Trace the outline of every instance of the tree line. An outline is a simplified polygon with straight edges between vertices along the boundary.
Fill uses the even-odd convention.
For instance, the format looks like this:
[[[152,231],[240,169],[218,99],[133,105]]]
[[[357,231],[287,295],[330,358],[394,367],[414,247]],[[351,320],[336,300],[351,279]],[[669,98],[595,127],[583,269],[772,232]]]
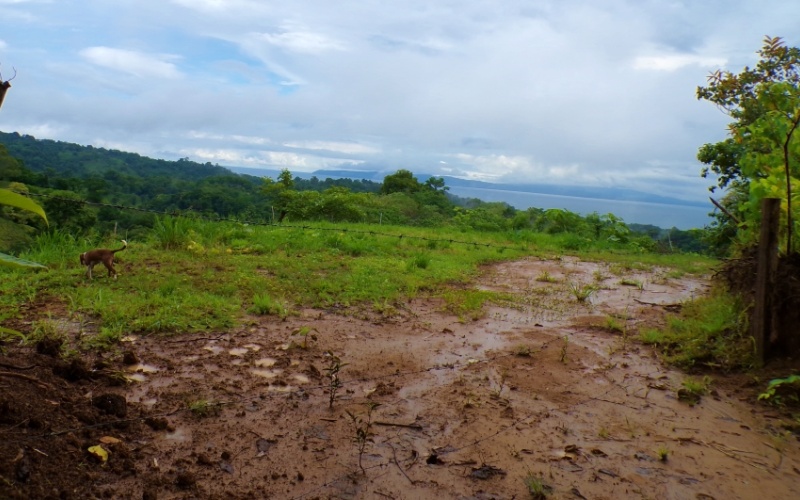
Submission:
[[[661,249],[702,252],[707,250],[702,241],[702,231],[657,230],[643,225],[634,230],[613,214],[591,214],[584,216],[566,210],[533,208],[518,210],[504,202],[489,202],[452,195],[443,178],[433,177],[421,181],[409,170],[401,169],[385,177],[382,183],[366,180],[301,178],[284,169],[275,179],[234,173],[218,165],[196,163],[186,158],[177,161],[155,160],[137,154],[35,138],[15,133],[0,133],[0,185],[25,193],[45,194],[41,202],[49,217],[49,230],[64,230],[76,234],[103,234],[122,227],[130,235],[148,231],[155,222],[154,214],[105,206],[93,206],[85,202],[132,207],[166,213],[228,218],[261,223],[279,223],[305,221],[349,222],[436,227],[446,225],[468,230],[489,231],[516,231],[527,230],[550,233],[570,233],[575,249],[595,241],[645,250]],[[36,231],[45,229],[37,218],[9,207],[0,209],[0,226],[7,237],[0,237],[0,248],[10,249],[12,240],[23,246]]]

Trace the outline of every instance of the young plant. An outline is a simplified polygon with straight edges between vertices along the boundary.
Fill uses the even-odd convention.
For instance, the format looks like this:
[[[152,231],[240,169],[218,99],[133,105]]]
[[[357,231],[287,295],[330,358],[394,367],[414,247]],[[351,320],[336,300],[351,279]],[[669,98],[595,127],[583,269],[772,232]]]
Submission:
[[[532,355],[532,349],[530,346],[526,345],[519,345],[514,348],[514,354],[519,357],[531,357]]]
[[[317,341],[317,337],[313,332],[317,332],[317,329],[307,326],[303,326],[294,330],[291,335],[293,336],[298,335],[302,337],[302,343],[298,346],[303,349],[308,349],[308,342],[309,336],[312,340]]]
[[[325,368],[329,381],[329,409],[332,409],[338,391],[343,385],[339,377],[339,373],[343,367],[347,365],[347,363],[342,363],[340,358],[334,355],[332,351],[327,351],[326,354],[330,358],[328,367]]]
[[[598,289],[596,286],[588,284],[586,285],[581,285],[577,283],[570,283],[570,290],[572,294],[579,303],[586,303],[589,299]]]
[[[552,487],[546,484],[542,478],[532,473],[534,472],[528,471],[527,475],[522,479],[529,493],[532,500],[545,500],[553,491]]]
[[[661,445],[657,450],[657,454],[659,461],[666,462],[668,459],[670,452],[669,448],[665,445]]]
[[[565,335],[563,338],[563,343],[560,352],[559,360],[560,362],[565,364],[567,361],[567,353],[569,342],[569,338]]]
[[[353,440],[356,445],[358,452],[358,465],[361,470],[362,474],[366,474],[362,461],[362,458],[366,448],[367,444],[373,442],[372,421],[372,414],[375,409],[380,406],[380,403],[369,401],[365,404],[367,409],[366,414],[366,419],[354,414],[347,410],[346,411],[354,426],[355,434]]]
[[[211,415],[215,405],[211,401],[204,399],[199,399],[188,403],[188,408],[195,416],[200,417],[205,417]]]
[[[793,374],[785,378],[775,379],[771,380],[767,387],[766,391],[758,395],[758,401],[764,401],[770,404],[779,405],[783,405],[789,403],[797,404],[800,400],[800,375]]]
[[[558,279],[550,274],[547,270],[543,271],[536,277],[536,281],[550,283],[554,283],[558,282]]]
[[[288,315],[288,309],[282,301],[275,299],[266,294],[258,294],[253,297],[253,305],[249,308],[249,312],[261,315],[276,315],[285,320]]]
[[[700,381],[691,378],[685,379],[682,383],[682,388],[677,391],[678,399],[686,402],[691,406],[696,405],[701,399],[703,395],[707,394],[711,383],[711,377],[706,376]]]
[[[641,281],[628,278],[624,278],[619,281],[619,285],[635,287],[639,289],[643,289],[643,284]]]

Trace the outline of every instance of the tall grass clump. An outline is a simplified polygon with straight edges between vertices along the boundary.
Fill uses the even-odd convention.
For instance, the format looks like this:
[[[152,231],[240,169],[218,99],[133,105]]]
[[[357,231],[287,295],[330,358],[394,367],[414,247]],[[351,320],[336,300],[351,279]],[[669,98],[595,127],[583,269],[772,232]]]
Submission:
[[[186,218],[180,217],[164,216],[166,217],[156,217],[152,232],[153,237],[160,249],[171,250],[181,248],[186,246],[190,239],[190,232],[193,226],[193,222]]]
[[[708,295],[686,303],[679,314],[668,317],[666,326],[661,329],[643,329],[640,333],[640,339],[645,343],[656,345],[662,350],[667,361],[683,368],[703,367],[733,369],[751,367],[756,362],[753,340],[748,331],[747,310],[739,297],[733,296],[724,290],[716,289]]]
[[[66,231],[58,230],[49,230],[39,234],[34,238],[29,251],[26,253],[25,257],[38,262],[41,262],[49,266],[63,266],[68,263],[77,262],[78,255],[85,250],[80,249],[78,242],[74,236]],[[88,241],[85,246],[89,246]]]
[[[267,294],[256,294],[252,300],[252,305],[248,310],[249,312],[260,315],[275,315],[285,319],[288,315],[288,308],[284,302]]]

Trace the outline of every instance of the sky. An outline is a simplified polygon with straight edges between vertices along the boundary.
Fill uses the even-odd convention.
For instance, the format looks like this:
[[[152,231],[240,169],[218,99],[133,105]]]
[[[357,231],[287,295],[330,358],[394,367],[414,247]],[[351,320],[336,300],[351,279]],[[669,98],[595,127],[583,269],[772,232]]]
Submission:
[[[701,178],[696,152],[703,144],[724,139],[729,118],[709,102],[696,100],[695,91],[716,68],[737,72],[755,63],[765,35],[782,37],[790,47],[800,45],[800,2],[789,0],[763,2],[728,0],[550,0],[335,0],[0,0],[0,79],[12,81],[0,114],[0,130],[172,160],[183,158],[227,166],[287,169],[294,173],[331,169],[396,171],[401,170],[503,183],[528,183],[628,188],[688,200],[707,199],[710,180]]]

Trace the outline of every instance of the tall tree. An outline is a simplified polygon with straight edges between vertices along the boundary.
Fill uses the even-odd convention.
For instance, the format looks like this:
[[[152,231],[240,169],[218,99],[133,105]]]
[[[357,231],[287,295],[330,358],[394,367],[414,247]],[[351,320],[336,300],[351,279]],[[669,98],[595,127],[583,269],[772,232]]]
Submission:
[[[715,104],[734,120],[729,126],[729,138],[717,144],[707,144],[700,148],[698,158],[708,166],[701,174],[706,176],[709,169],[719,175],[718,183],[723,189],[730,184],[736,189],[746,190],[749,194],[742,207],[748,227],[751,232],[757,227],[759,201],[766,197],[780,197],[785,218],[785,250],[788,255],[792,252],[794,219],[792,199],[793,183],[798,183],[800,176],[800,141],[796,132],[800,123],[800,49],[786,46],[780,37],[765,37],[762,49],[757,52],[761,59],[754,68],[745,67],[740,74],[719,70],[709,75],[708,86],[697,88],[697,97]]]

